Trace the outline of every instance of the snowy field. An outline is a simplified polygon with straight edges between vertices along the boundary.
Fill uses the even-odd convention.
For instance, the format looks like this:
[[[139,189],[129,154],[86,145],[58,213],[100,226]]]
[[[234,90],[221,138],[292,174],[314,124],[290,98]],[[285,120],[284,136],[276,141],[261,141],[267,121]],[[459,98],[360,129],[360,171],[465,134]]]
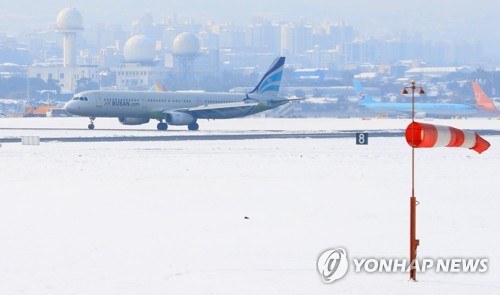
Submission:
[[[409,199],[411,192],[410,149],[403,138],[370,138],[368,146],[356,146],[354,138],[332,139],[280,139],[231,141],[109,142],[72,143],[50,142],[34,146],[24,146],[19,143],[3,143],[0,152],[0,294],[500,294],[500,184],[500,136],[483,136],[493,145],[480,156],[472,150],[443,148],[416,150],[417,235],[420,245],[418,254],[420,258],[485,257],[489,259],[489,272],[482,274],[448,274],[429,272],[417,274],[418,283],[408,282],[408,274],[378,274],[354,273],[352,265],[346,277],[330,285],[323,284],[316,270],[316,259],[326,248],[346,247],[349,257],[407,258],[409,245]],[[314,119],[242,119],[238,120],[201,121],[199,134],[258,132],[329,132],[337,130],[402,130],[409,120]],[[95,127],[108,130],[85,130],[88,118],[53,119],[0,119],[0,138],[28,135],[49,136],[110,136],[158,134],[153,123],[142,126],[122,126],[116,120],[98,119]],[[433,120],[434,124],[447,124],[466,129],[500,129],[500,120],[469,119],[465,120]],[[165,134],[189,133],[183,127],[174,127]]]

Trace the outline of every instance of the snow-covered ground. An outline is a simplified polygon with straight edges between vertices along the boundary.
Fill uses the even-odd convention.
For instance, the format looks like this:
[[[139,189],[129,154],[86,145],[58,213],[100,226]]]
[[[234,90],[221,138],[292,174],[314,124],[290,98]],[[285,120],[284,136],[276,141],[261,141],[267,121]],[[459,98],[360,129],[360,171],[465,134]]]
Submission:
[[[39,146],[24,146],[19,143],[3,143],[0,152],[0,294],[500,294],[499,178],[500,174],[500,136],[484,136],[493,145],[481,155],[466,149],[437,148],[416,151],[416,195],[420,203],[418,207],[417,236],[420,240],[419,257],[485,257],[489,259],[489,272],[482,274],[458,274],[418,273],[419,283],[408,282],[408,274],[356,274],[351,267],[346,277],[330,285],[323,284],[316,270],[316,258],[327,248],[345,247],[350,257],[373,257],[404,258],[408,256],[410,177],[410,150],[403,138],[370,138],[368,146],[357,146],[354,139],[281,139],[226,141],[43,143]],[[202,133],[293,131],[323,132],[337,130],[405,129],[408,120],[315,119],[243,119],[200,123]],[[87,122],[84,118],[52,119],[0,119],[0,137],[14,137],[22,135],[57,136],[101,136],[158,134],[154,124],[142,126],[122,126],[114,120],[97,119],[96,126],[113,130],[85,130]],[[469,119],[454,121],[433,120],[433,123],[471,129],[500,129],[500,120]],[[186,132],[183,127],[173,127],[167,134]],[[56,128],[82,128],[82,130],[64,130]]]

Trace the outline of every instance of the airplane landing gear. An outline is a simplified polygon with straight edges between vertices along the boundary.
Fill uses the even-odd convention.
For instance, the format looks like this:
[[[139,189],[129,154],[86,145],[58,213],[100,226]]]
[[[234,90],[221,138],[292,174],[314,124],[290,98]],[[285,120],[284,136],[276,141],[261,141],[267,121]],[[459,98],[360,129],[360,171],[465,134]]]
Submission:
[[[88,129],[92,130],[96,127],[95,126],[93,121],[95,120],[95,117],[89,117],[90,120],[90,124],[88,125]]]
[[[157,129],[160,131],[164,131],[168,129],[168,124],[163,122],[161,122],[157,124]]]
[[[188,124],[188,130],[193,131],[195,131],[199,129],[199,124],[195,122]]]

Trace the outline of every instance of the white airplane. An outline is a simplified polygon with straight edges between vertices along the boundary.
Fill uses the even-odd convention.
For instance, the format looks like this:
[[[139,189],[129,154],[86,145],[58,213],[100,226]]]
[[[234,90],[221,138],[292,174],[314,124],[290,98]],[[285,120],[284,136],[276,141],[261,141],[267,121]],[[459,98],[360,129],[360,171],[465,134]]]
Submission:
[[[89,129],[94,129],[94,120],[98,117],[117,117],[120,123],[127,125],[138,125],[148,123],[152,118],[159,121],[157,130],[167,130],[168,125],[187,125],[189,130],[198,130],[199,126],[197,122],[198,119],[226,119],[246,116],[272,109],[297,99],[287,99],[278,96],[285,59],[285,57],[277,57],[263,77],[254,89],[247,94],[229,93],[180,92],[119,91],[102,91],[98,90],[86,91],[76,94],[74,98],[66,103],[65,108],[69,113],[90,118]]]

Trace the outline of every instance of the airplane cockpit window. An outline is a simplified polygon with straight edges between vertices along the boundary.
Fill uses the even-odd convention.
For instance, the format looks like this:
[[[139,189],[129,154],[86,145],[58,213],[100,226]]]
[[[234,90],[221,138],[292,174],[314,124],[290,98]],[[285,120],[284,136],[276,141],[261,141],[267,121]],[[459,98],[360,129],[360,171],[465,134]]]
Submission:
[[[71,100],[79,100],[79,97],[75,97]]]
[[[87,97],[80,97],[79,100],[84,101],[88,101]]]

